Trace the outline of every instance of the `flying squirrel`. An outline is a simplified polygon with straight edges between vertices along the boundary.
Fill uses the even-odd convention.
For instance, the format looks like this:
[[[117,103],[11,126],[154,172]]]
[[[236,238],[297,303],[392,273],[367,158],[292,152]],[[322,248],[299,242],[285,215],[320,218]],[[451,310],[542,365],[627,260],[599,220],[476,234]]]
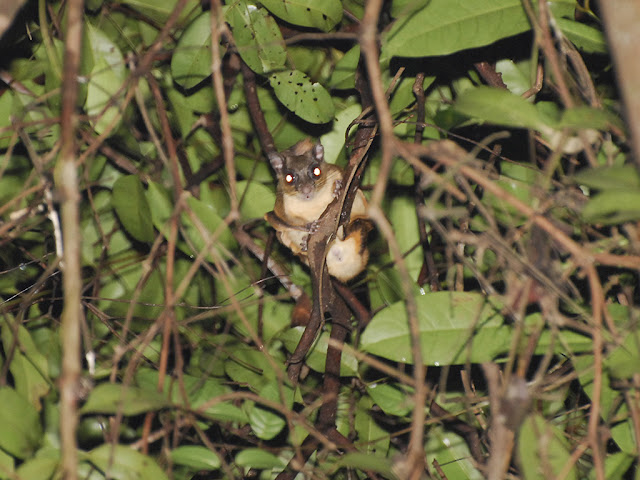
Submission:
[[[344,172],[341,167],[324,162],[324,149],[322,145],[307,138],[280,153],[272,155],[270,159],[277,176],[277,192],[274,210],[266,214],[265,219],[276,229],[278,240],[307,264],[307,247],[309,236],[317,230],[317,222],[327,207],[340,193]],[[340,226],[327,250],[326,263],[329,274],[343,282],[350,280],[363,271],[367,265],[369,254],[366,243],[366,238],[373,225],[366,215],[367,201],[362,191],[358,189],[352,207],[350,219],[346,225]]]

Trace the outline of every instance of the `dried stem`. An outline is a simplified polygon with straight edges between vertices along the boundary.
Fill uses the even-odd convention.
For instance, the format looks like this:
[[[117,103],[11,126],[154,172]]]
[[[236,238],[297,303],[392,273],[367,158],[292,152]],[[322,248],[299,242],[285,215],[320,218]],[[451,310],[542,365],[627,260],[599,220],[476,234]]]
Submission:
[[[382,5],[382,0],[374,0],[367,3],[361,27],[360,40],[379,123],[382,137],[382,159],[379,175],[372,194],[369,215],[376,224],[389,244],[391,252],[401,275],[410,333],[416,387],[414,397],[416,407],[413,413],[408,455],[409,465],[409,479],[416,480],[420,478],[424,469],[424,450],[423,443],[424,437],[425,407],[428,389],[425,383],[426,369],[423,362],[416,302],[413,296],[412,281],[390,225],[380,207],[386,188],[395,151],[395,139],[393,133],[393,122],[381,80],[382,76],[380,68],[376,39],[377,25]]]
[[[212,43],[212,61],[213,83],[220,118],[223,152],[229,185],[229,192],[231,203],[230,219],[234,220],[239,217],[235,165],[234,160],[234,146],[226,100],[224,89],[224,81],[222,75],[222,64],[220,50],[220,41],[223,31],[227,28],[222,11],[222,7],[219,0],[211,0],[211,21]]]
[[[70,0],[67,4],[67,30],[65,42],[62,95],[61,128],[61,147],[59,159],[55,171],[55,183],[61,202],[62,231],[64,251],[62,260],[64,299],[61,336],[63,353],[60,386],[60,425],[62,449],[62,467],[64,480],[75,480],[77,476],[77,451],[76,430],[78,422],[77,405],[77,396],[81,371],[81,297],[82,287],[80,258],[81,250],[81,234],[79,224],[79,206],[80,198],[76,168],[76,121],[75,110],[78,92],[77,80],[80,66],[83,22],[82,16],[84,4],[83,0]]]
[[[638,86],[640,82],[640,62],[636,61],[640,55],[640,33],[638,29],[640,22],[640,3],[633,1],[602,1],[598,3],[603,17],[605,28],[614,62],[617,75],[617,80],[624,100],[625,110],[632,139],[632,143],[636,165],[640,168],[640,90]]]

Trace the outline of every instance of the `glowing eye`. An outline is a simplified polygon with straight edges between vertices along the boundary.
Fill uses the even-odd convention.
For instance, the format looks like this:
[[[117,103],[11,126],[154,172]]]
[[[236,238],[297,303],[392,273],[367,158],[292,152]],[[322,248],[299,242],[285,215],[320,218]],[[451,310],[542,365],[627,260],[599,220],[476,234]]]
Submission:
[[[286,184],[287,183],[291,184],[294,180],[294,176],[291,174],[287,174],[285,177]]]
[[[312,172],[315,177],[319,177],[320,176],[322,172],[320,168],[321,167],[315,167]]]

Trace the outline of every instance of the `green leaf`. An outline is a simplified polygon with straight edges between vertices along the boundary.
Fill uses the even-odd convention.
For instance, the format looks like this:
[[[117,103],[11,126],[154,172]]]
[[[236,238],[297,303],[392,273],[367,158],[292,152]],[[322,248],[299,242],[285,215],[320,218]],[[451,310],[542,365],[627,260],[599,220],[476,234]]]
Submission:
[[[626,349],[629,345],[621,345],[613,349],[614,358],[611,363],[608,354],[605,359],[605,368],[603,372],[603,380],[600,386],[601,417],[606,418],[627,419],[611,425],[611,436],[623,453],[636,456],[636,444],[633,423],[623,396],[620,390],[614,390],[612,383],[612,378],[624,378],[638,361],[637,351],[621,350]],[[594,395],[594,355],[579,355],[572,358],[575,370],[579,375],[579,381],[586,394],[592,399]],[[621,316],[628,319],[629,315],[628,309],[619,305],[612,304],[607,308],[617,321],[616,317]],[[635,326],[629,325],[625,328],[633,328],[634,334],[630,336],[635,340]],[[624,365],[625,360],[630,360],[632,365]],[[607,479],[614,478],[607,475]],[[638,372],[637,367],[633,374]],[[631,320],[634,325],[635,320]]]
[[[15,458],[5,451],[0,448],[0,479],[5,480],[11,478],[11,474],[15,473]],[[43,476],[41,477],[35,477],[31,476],[25,478],[48,478]]]
[[[418,12],[409,12],[403,17],[397,19],[388,33],[383,36],[381,60],[384,63],[394,56],[407,57],[418,57],[450,54],[462,50],[484,46],[505,38],[530,30],[530,23],[520,0],[479,0],[471,2],[464,0],[431,0]]]
[[[609,129],[612,124],[621,127],[619,120],[605,110],[586,107],[578,107],[566,110],[559,114],[556,105],[545,102],[534,104],[520,96],[503,89],[482,86],[465,90],[458,98],[454,106],[457,112],[470,117],[497,125],[513,128],[527,128],[537,130],[549,136],[564,128],[577,129],[595,129],[604,130]]]
[[[550,10],[552,14],[556,19],[561,18],[574,18],[576,9],[578,5],[575,0],[553,0],[549,2]]]
[[[600,389],[601,414],[603,418],[613,418],[616,414],[623,418],[627,409],[620,391],[616,390],[612,388],[608,369],[603,369],[603,380]],[[585,392],[590,398],[594,398],[594,358],[592,354],[574,355],[572,361],[580,383]],[[623,451],[630,453],[634,453],[635,447],[635,441],[630,450],[625,449],[625,444],[619,445]]]
[[[140,179],[135,175],[128,175],[120,178],[113,184],[112,197],[113,206],[125,230],[137,240],[143,242],[152,242],[154,238],[154,231],[152,221],[151,211]]]
[[[334,111],[333,99],[320,83],[313,83],[307,75],[297,70],[292,70],[272,74],[270,77],[270,83],[277,97],[282,104],[302,119],[311,123],[327,123],[333,119]]]
[[[48,360],[37,348],[29,332],[25,327],[15,324],[13,318],[5,314],[0,321],[0,335],[2,339],[2,345],[5,352],[13,352],[9,369],[13,377],[16,392],[21,395],[38,411],[41,407],[41,398],[50,391],[51,385],[47,377],[49,370]],[[14,337],[17,332],[17,338]]]
[[[272,338],[290,326],[293,304],[288,302],[274,301],[265,301],[262,310],[262,333],[264,342],[269,342]],[[230,319],[235,330],[243,336],[250,336],[250,327],[253,332],[257,332],[259,317],[257,304],[249,301],[243,309],[244,319],[235,311],[231,314]],[[236,291],[245,290],[252,281],[247,275],[247,273],[238,268],[232,271],[235,276],[232,284]]]
[[[86,459],[107,475],[108,477],[117,480],[169,480],[165,473],[157,464],[153,459],[136,451],[131,448],[120,445],[105,444],[91,451],[86,455]]]
[[[55,116],[47,106],[43,103],[36,101],[32,95],[16,90],[12,92],[13,101],[12,104],[12,114],[15,118],[19,118],[25,124],[25,131],[28,135],[37,151],[51,150],[60,137],[60,126],[59,122],[52,123],[48,121]],[[30,81],[25,82],[25,87],[38,96],[44,94],[42,86]]]
[[[247,418],[244,412],[230,401],[213,403],[211,401],[220,396],[231,392],[231,390],[227,385],[223,385],[220,380],[213,378],[208,378],[204,379],[187,375],[183,375],[185,386],[189,396],[189,400],[191,409],[201,411],[208,417],[220,421],[229,421],[247,423]],[[174,381],[173,388],[173,397],[176,403],[181,404],[183,403],[182,397],[179,390],[179,384]],[[206,409],[202,409],[203,405],[208,405]]]
[[[587,53],[607,53],[608,50],[606,41],[603,32],[589,25],[563,18],[555,18],[556,24],[560,29],[575,45],[579,49]]]
[[[360,450],[372,456],[385,457],[388,452],[390,443],[390,434],[381,427],[371,415],[371,411],[373,404],[371,399],[367,397],[362,397],[358,402],[355,414],[354,426],[358,435],[357,440],[357,444]]]
[[[420,236],[414,198],[407,195],[395,197],[392,201],[389,210],[389,217],[400,248],[403,253],[410,252],[405,257],[406,266],[411,274],[417,276],[419,274],[423,261],[421,250],[413,247],[420,242]]]
[[[137,415],[146,412],[159,410],[170,405],[164,396],[155,391],[144,389],[134,386],[125,386],[120,384],[104,383],[95,387],[91,392],[86,402],[80,410],[82,414],[91,413],[115,414],[121,412],[127,416]]]
[[[413,411],[414,405],[411,389],[401,384],[395,384],[373,383],[367,387],[367,392],[373,401],[383,410],[385,414],[403,417],[407,415]]]
[[[188,212],[184,212],[181,217],[185,228],[185,236],[193,247],[189,253],[192,255],[197,253],[201,250],[208,244],[209,252],[205,258],[213,262],[217,261],[222,253],[219,247],[221,245],[226,248],[231,248],[235,245],[235,241],[230,230],[218,213],[214,205],[208,204],[191,196],[187,196],[187,204],[193,214],[199,220],[199,227]],[[213,235],[217,236],[213,243],[208,240]],[[211,253],[214,251],[219,252],[214,255]]]
[[[295,25],[299,25],[305,27],[312,27],[327,32],[333,28],[342,18],[342,3],[338,0],[260,0],[262,4],[275,15],[284,20]]]
[[[221,464],[219,456],[214,452],[203,446],[191,445],[179,447],[171,451],[170,455],[172,460],[175,464],[186,466],[198,471],[203,470],[210,471],[219,469]]]
[[[503,325],[503,320],[497,308],[481,295],[473,293],[455,292],[436,292],[417,297],[419,320],[423,359],[427,365],[443,365],[463,363],[468,359],[473,362],[482,362],[492,360],[498,353],[502,352],[509,341],[509,328]],[[376,314],[363,333],[361,340],[361,346],[364,351],[395,361],[412,364],[412,358],[408,326],[404,302],[398,302]]]
[[[561,354],[569,356],[579,353],[588,352],[592,351],[593,345],[591,337],[576,332],[571,330],[562,330],[556,331],[548,328],[544,328],[544,319],[540,313],[535,313],[525,317],[525,334],[520,341],[522,341],[521,348],[526,348],[524,343],[527,341],[527,335],[536,331],[542,331],[535,350],[535,354],[544,354],[548,352],[549,348],[553,347],[555,352]]]
[[[94,66],[90,74],[85,105],[86,112],[92,119],[92,123],[95,131],[100,134],[106,131],[113,124],[118,125],[122,117],[122,113],[119,102],[123,95],[122,87],[127,75],[122,54],[118,46],[109,39],[107,35],[90,23],[87,23],[87,36],[90,41],[90,46],[94,59]]]
[[[624,130],[624,124],[620,121],[620,117],[606,110],[584,106],[580,106],[564,110],[557,124],[554,128],[559,129],[563,128],[580,129],[587,129],[608,130],[613,125]]]
[[[164,389],[162,396],[171,399],[171,403],[195,411],[201,412],[209,418],[222,421],[247,422],[246,416],[241,409],[233,405],[230,401],[214,403],[215,398],[231,392],[230,388],[217,378],[211,377],[202,378],[183,373],[182,378],[187,399],[185,400],[182,394],[182,389],[178,379],[173,379],[165,382]],[[157,370],[141,369],[136,374],[136,384],[145,391],[152,391],[157,388],[159,374]],[[204,409],[205,404],[209,406]]]
[[[357,103],[353,103],[337,111],[335,115],[331,130],[320,137],[321,142],[324,148],[324,160],[328,163],[336,163],[341,157],[345,150],[345,133],[353,120],[357,118],[361,112],[361,106]]]
[[[351,89],[355,88],[355,74],[360,56],[360,46],[356,45],[345,53],[343,57],[336,63],[332,75],[327,84],[328,87],[334,89]]]
[[[255,404],[252,402],[247,402],[249,406],[249,420],[252,430],[259,439],[266,440],[270,440],[279,434],[286,425],[286,422],[281,412],[275,411],[260,404]],[[259,393],[260,397],[273,402],[282,403],[280,393],[281,387],[285,396],[284,401],[283,408],[287,410],[291,409],[293,405],[294,393],[292,388],[285,385],[279,386],[278,381],[271,381],[262,388]]]
[[[635,459],[635,456],[624,452],[609,453],[605,458],[605,473],[604,477],[608,480],[622,480],[629,477],[625,475],[629,470]],[[595,469],[590,473],[589,480],[595,480],[596,476]]]
[[[164,187],[157,183],[152,181],[149,181],[146,193],[147,202],[150,207],[152,223],[160,232],[165,233],[167,228],[166,224],[170,218],[173,210],[173,204],[169,193]]]
[[[422,354],[425,364],[438,366],[464,363],[468,361],[478,363],[489,361],[508,352],[512,343],[513,327],[509,324],[505,324],[498,303],[477,293],[455,292],[435,292],[422,295],[416,297]],[[404,302],[398,302],[376,314],[363,333],[361,340],[361,348],[365,351],[396,362],[412,363],[411,343]],[[562,331],[560,340],[554,343],[556,349],[563,352],[568,346],[574,353],[591,349],[590,338],[575,333]],[[532,315],[525,319],[525,334],[539,327],[540,316]],[[544,353],[552,343],[550,334],[546,333],[542,336],[535,352]]]
[[[496,219],[505,224],[513,226],[522,224],[527,221],[527,217],[511,204],[503,201],[501,198],[489,192],[485,192],[483,199],[484,205],[492,209]],[[506,175],[500,175],[495,183],[503,190],[514,196],[525,203],[530,204],[536,200],[533,190],[536,182],[528,179],[522,180],[518,178],[514,178],[508,174],[509,169],[505,168]],[[533,173],[538,174],[533,170],[529,170]]]
[[[152,19],[161,24],[165,23],[174,10],[178,0],[164,0],[160,2],[156,0],[122,0],[119,2],[128,5],[134,9],[141,12]],[[180,23],[184,22],[187,16],[192,14],[195,11],[199,11],[199,0],[187,0],[186,4],[182,6],[181,12],[179,18]]]
[[[227,11],[226,18],[230,25],[238,51],[244,61],[252,70],[259,74],[263,74],[282,69],[285,64],[287,54],[284,47],[284,42],[279,28],[275,21],[265,9],[257,7],[253,4],[241,0],[237,0],[232,3]]]
[[[52,49],[46,49],[47,59],[47,66],[45,70],[44,85],[47,92],[59,92],[62,84],[62,77],[61,73],[64,51],[64,42],[56,38],[52,38]],[[80,63],[82,65],[83,61],[88,61],[90,68],[94,63],[90,55],[85,54],[91,49],[86,47],[90,44],[87,30],[83,31],[84,55]],[[47,100],[47,103],[53,111],[60,111],[61,107],[61,95],[57,93]],[[88,75],[92,69],[91,68],[82,72],[83,75]],[[81,95],[77,101],[87,98]],[[83,87],[84,92],[86,95],[86,89]]]
[[[59,465],[59,459],[40,457],[36,457],[29,459],[22,464],[20,466],[17,470],[17,476],[21,479],[31,479],[46,480],[52,478]]]
[[[254,181],[238,181],[237,184],[238,197],[241,199],[240,210],[242,217],[248,219],[263,218],[266,213],[272,210],[276,199],[274,192],[261,183]]]
[[[174,81],[184,88],[189,89],[195,86],[211,75],[211,18],[209,12],[204,12],[193,21],[184,31],[180,37],[171,61],[171,73]]]
[[[372,455],[368,453],[354,452],[344,454],[340,457],[336,465],[342,468],[349,468],[377,472],[384,476],[384,478],[399,478],[394,474],[392,461],[391,459]]]
[[[389,108],[394,116],[415,102],[415,95],[413,91],[415,81],[415,77],[407,76],[403,76],[396,84],[389,103]],[[425,90],[435,81],[436,77],[434,76],[426,76],[423,81],[422,88]],[[387,79],[390,83],[391,78]]]
[[[604,167],[583,169],[571,178],[577,184],[586,186],[590,188],[605,190],[630,189],[636,189],[640,190],[640,175],[636,166],[631,164],[620,166],[610,166]]]
[[[211,101],[211,88],[199,88],[191,95],[187,96],[181,89],[170,89],[167,94],[173,116],[173,123],[178,129],[183,140],[187,140],[192,133],[192,128],[197,118],[193,111],[188,99],[193,98],[198,98],[201,107],[208,107],[210,111],[214,109],[215,103]]]
[[[238,453],[235,458],[234,464],[245,468],[251,468],[264,470],[268,469],[281,468],[286,465],[284,461],[268,451],[256,448],[245,448]]]
[[[11,108],[14,101],[13,94],[11,91],[5,91],[0,97],[0,130],[3,130],[11,125]],[[5,134],[0,135],[0,149],[6,149],[8,146],[11,139],[11,135]],[[3,177],[2,181],[3,180],[7,181]]]
[[[0,447],[12,455],[20,459],[25,459],[31,457],[41,442],[43,433],[38,412],[28,399],[21,395],[11,388],[7,387],[0,387],[0,426]]]
[[[496,62],[496,71],[501,74],[502,80],[508,86],[509,91],[517,95],[521,95],[532,87],[531,68],[532,63],[530,59],[518,61],[517,63],[510,59],[503,59]],[[533,97],[529,100],[532,101]]]
[[[240,384],[245,384],[255,391],[259,391],[267,383],[278,377],[262,352],[245,346],[234,345],[233,349],[233,353],[228,360],[224,363],[225,372],[231,379]]]
[[[631,378],[635,374],[640,372],[640,344],[637,331],[628,331],[622,344],[617,346],[610,351],[607,355],[604,362],[605,366],[608,370],[611,377],[619,379]]]
[[[391,3],[390,15],[394,18],[396,18],[402,15],[407,15],[418,10],[424,8],[428,4],[430,0],[393,0]]]
[[[107,417],[102,415],[89,415],[81,419],[76,430],[76,435],[80,445],[95,445],[103,442],[105,435],[109,428]]]
[[[587,203],[581,213],[584,221],[590,223],[597,223],[609,225],[640,219],[640,191],[636,190],[607,190],[592,197]]]
[[[631,419],[625,404],[625,406],[617,410],[621,417],[627,416],[627,420],[613,424],[611,428],[611,436],[623,453],[634,455],[636,451],[635,428],[632,418]],[[605,477],[608,479],[611,477]]]
[[[485,478],[476,467],[472,458],[468,447],[463,438],[451,432],[445,430],[439,425],[429,430],[429,434],[425,445],[425,449],[427,464],[431,465],[436,461],[441,467],[444,473],[444,478],[451,479],[480,480]]]
[[[305,363],[313,370],[321,373],[325,371],[326,356],[330,334],[324,330],[319,336],[305,359]],[[298,344],[305,327],[294,327],[282,333],[279,337],[283,342],[289,352],[293,352]],[[343,351],[341,357],[340,376],[357,376],[358,360],[350,353]]]
[[[518,450],[520,463],[522,467],[522,472],[526,480],[540,479],[540,472],[546,472],[557,476],[570,461],[571,454],[568,442],[563,431],[556,426],[545,420],[540,414],[534,414],[525,419],[519,433]],[[563,478],[570,480],[578,479],[575,463]]]
[[[464,91],[457,100],[454,107],[456,111],[465,115],[498,125],[519,128],[528,128],[538,130],[545,127],[545,120],[533,104],[521,97],[503,89],[481,86]]]

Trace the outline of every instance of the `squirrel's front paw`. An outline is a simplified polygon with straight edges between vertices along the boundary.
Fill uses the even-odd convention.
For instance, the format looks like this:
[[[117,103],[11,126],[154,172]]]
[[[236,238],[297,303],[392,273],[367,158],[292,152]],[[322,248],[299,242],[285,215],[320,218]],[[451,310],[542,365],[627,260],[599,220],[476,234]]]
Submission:
[[[340,192],[342,188],[342,181],[341,179],[337,179],[334,185],[334,190],[333,194],[334,198],[338,198],[340,194]]]
[[[307,230],[308,230],[310,235],[315,233],[318,231],[319,227],[319,222],[320,221],[316,220],[308,224],[307,225]]]
[[[302,239],[300,243],[300,249],[302,253],[306,253],[308,251],[308,247],[309,235],[305,235]]]

